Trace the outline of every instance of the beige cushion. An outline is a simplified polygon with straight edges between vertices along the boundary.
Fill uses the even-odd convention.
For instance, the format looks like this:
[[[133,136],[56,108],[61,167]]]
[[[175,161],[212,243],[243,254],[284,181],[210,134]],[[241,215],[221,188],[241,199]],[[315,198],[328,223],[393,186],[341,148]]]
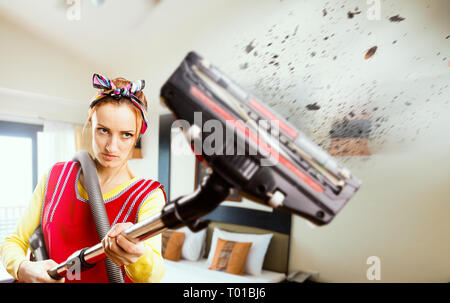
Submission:
[[[242,275],[244,271],[246,261],[249,250],[252,244],[251,242],[241,242],[229,241],[218,238],[211,266],[208,268],[213,270],[224,271],[231,274]]]
[[[179,261],[181,256],[182,248],[184,242],[185,236],[185,232],[168,231],[164,231],[162,235],[162,255],[165,259],[173,261]]]

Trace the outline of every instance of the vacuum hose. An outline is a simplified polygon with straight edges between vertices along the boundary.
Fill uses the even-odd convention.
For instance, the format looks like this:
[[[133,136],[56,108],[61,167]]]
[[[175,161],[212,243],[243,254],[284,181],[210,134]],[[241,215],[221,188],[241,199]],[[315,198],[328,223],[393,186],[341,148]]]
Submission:
[[[94,219],[97,232],[99,239],[102,240],[110,229],[109,220],[106,212],[98,178],[97,170],[94,162],[87,151],[82,150],[75,154],[73,160],[79,162],[84,176],[86,189],[88,195],[91,212]],[[110,283],[124,283],[121,268],[116,265],[108,258],[105,258],[105,263],[108,279]]]

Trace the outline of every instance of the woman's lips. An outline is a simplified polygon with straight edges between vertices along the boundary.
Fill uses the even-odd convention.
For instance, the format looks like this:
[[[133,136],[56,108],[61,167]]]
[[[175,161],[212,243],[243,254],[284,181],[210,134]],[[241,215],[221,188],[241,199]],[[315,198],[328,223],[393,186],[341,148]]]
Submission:
[[[103,153],[103,156],[105,160],[110,161],[114,160],[115,159],[119,157],[117,156],[106,154]]]

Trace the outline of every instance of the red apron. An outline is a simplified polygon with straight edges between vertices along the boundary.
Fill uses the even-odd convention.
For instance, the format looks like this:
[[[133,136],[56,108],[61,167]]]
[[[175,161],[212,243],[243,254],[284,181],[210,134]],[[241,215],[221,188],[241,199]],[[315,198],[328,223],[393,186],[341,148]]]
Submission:
[[[80,197],[77,188],[80,166],[78,162],[71,161],[56,163],[50,171],[46,185],[41,216],[41,223],[49,258],[58,263],[65,261],[72,253],[83,248],[93,246],[101,241],[98,236],[88,201]],[[164,189],[159,182],[148,179],[138,179],[112,198],[104,201],[110,225],[127,222],[136,223],[139,210],[143,202],[158,188]],[[82,271],[79,276],[80,280],[71,280],[66,278],[66,282],[88,283],[93,282],[108,282],[105,264],[103,259],[92,268]],[[126,275],[123,267],[121,267],[125,282],[133,282]]]

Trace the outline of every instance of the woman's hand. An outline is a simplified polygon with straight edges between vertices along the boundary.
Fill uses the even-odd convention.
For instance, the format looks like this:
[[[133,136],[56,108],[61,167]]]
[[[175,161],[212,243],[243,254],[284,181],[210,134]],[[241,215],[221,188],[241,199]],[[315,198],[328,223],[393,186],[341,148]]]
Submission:
[[[18,278],[20,282],[29,283],[65,283],[65,277],[59,280],[55,280],[48,275],[47,270],[48,270],[58,265],[55,261],[51,260],[46,260],[42,261],[26,261],[22,262],[18,270]]]
[[[106,255],[118,266],[127,265],[134,263],[144,254],[145,249],[144,244],[137,239],[129,239],[122,235],[121,233],[134,225],[129,222],[125,223],[119,223],[114,225],[102,241],[102,245],[104,249]]]

